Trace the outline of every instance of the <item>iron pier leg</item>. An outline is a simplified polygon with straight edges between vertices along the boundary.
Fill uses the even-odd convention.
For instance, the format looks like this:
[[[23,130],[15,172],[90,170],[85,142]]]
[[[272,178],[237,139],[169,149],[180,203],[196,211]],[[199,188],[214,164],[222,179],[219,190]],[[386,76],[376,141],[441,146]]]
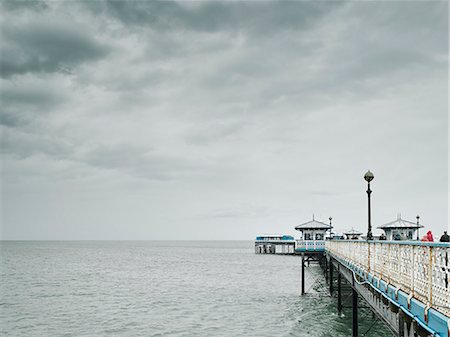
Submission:
[[[305,293],[305,263],[304,254],[302,254],[301,261],[301,295],[304,295]]]
[[[352,337],[358,337],[358,294],[353,288],[352,291]]]
[[[326,281],[328,281],[328,275],[327,271],[328,267],[328,262],[326,256],[323,257],[324,261],[324,265],[325,275]]]
[[[338,314],[341,315],[342,311],[342,305],[341,288],[341,274],[338,269],[337,287],[338,295],[337,300]]]
[[[329,280],[330,294],[332,297],[333,293],[333,289],[334,291],[333,286],[334,286],[333,283],[333,264],[331,259],[330,258],[329,271]]]
[[[403,310],[400,309],[398,314],[399,316],[399,332],[398,336],[400,337],[404,337],[405,335],[405,315],[403,311]]]

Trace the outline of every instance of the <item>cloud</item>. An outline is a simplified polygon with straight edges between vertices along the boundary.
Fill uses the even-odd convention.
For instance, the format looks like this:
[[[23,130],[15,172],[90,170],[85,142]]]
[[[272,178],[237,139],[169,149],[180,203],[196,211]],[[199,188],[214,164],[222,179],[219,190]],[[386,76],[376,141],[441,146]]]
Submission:
[[[101,203],[109,215],[108,221],[93,207],[72,219],[77,223],[99,223],[101,228],[126,228],[119,220],[134,216],[129,228],[143,230],[143,237],[174,238],[198,238],[206,232],[215,238],[236,238],[237,232],[250,238],[261,231],[290,231],[292,226],[313,214],[332,215],[338,224],[358,227],[365,220],[365,188],[361,176],[369,167],[376,175],[374,224],[398,213],[419,212],[431,223],[445,223],[448,179],[443,172],[447,165],[447,100],[448,2],[212,2],[88,1],[84,2],[49,2],[37,8],[32,4],[3,3],[2,30],[2,69],[0,122],[3,126],[1,150],[6,157],[3,174],[8,210],[4,218],[10,237],[19,237],[28,222],[41,229],[51,222],[52,199],[81,210],[85,199]],[[30,200],[40,191],[41,218],[25,219],[22,210],[33,206],[16,200]],[[80,233],[101,238],[101,231],[86,225]],[[64,223],[52,232],[63,236]],[[213,229],[220,225],[220,234]]]
[[[57,137],[50,135],[23,132],[15,129],[4,128],[2,131],[1,148],[1,152],[4,154],[11,155],[20,160],[37,155],[44,155],[49,161],[67,158],[76,152],[73,145],[64,140],[63,141]]]
[[[70,72],[75,67],[84,62],[98,60],[104,57],[110,52],[111,48],[94,39],[89,31],[77,24],[69,25],[64,21],[52,17],[50,21],[44,16],[21,22],[6,21],[2,25],[1,38],[2,42],[1,73],[2,77],[8,78],[14,75],[33,73],[64,72]]]
[[[191,158],[178,154],[164,153],[151,147],[139,146],[128,144],[98,145],[81,153],[76,157],[79,161],[94,167],[107,170],[116,170],[135,178],[154,181],[171,181],[187,179],[191,179],[198,175],[202,176],[206,175],[211,168],[207,161],[204,160],[196,161]]]
[[[47,109],[58,105],[67,99],[67,92],[61,86],[62,83],[56,79],[52,78],[41,79],[31,78],[26,79],[22,78],[21,82],[14,82],[2,81],[1,90],[2,107],[20,106],[23,112],[23,107],[32,108],[36,108]]]
[[[19,1],[9,0],[5,0],[0,3],[1,8],[6,11],[25,11],[23,10],[38,11],[36,12],[42,11],[48,9],[48,5],[47,5],[46,1],[37,0],[33,1]]]
[[[27,75],[13,81],[2,79],[0,83],[1,94],[0,95],[1,102],[0,115],[0,124],[9,127],[21,129],[31,132],[36,131],[39,135],[48,127],[48,123],[44,123],[44,117],[56,111],[70,102],[71,98],[69,82],[63,77],[59,76],[51,76],[35,77]]]
[[[160,30],[185,29],[198,31],[213,32],[223,30],[248,29],[259,34],[270,33],[275,29],[280,30],[301,28],[313,23],[320,16],[328,12],[330,8],[339,6],[339,4],[308,3],[285,2],[277,3],[266,2],[252,3],[222,2],[200,2],[194,5],[182,2],[164,1],[142,2],[111,1],[97,2],[84,2],[85,6],[97,14],[110,15],[126,25],[134,27],[150,26],[154,29]],[[254,15],[256,10],[259,15]]]

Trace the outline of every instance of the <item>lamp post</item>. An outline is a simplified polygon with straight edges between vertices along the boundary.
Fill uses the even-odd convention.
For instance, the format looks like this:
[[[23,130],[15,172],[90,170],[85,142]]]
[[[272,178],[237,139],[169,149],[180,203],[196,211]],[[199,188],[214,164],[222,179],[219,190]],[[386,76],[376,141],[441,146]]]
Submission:
[[[332,218],[330,215],[329,219],[330,227],[330,231],[329,229],[330,233],[330,237],[328,238],[332,239]]]
[[[370,183],[374,178],[374,176],[372,172],[368,170],[364,176],[364,179],[367,181],[368,185],[367,191],[368,201],[368,225],[367,240],[373,240],[372,230],[371,221],[371,194],[372,192],[370,188]]]
[[[419,222],[420,216],[418,215],[416,216],[417,222],[417,241],[421,240],[420,239],[419,235],[419,231],[420,227],[418,226],[420,226]]]

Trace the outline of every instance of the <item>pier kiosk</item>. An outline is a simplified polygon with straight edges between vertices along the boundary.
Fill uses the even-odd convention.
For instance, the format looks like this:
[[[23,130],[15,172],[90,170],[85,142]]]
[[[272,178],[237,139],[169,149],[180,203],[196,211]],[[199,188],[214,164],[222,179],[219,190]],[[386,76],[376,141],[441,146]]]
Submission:
[[[312,220],[302,224],[295,227],[295,230],[301,231],[301,239],[296,241],[296,252],[323,252],[325,249],[325,237],[328,231],[331,231],[332,228],[331,223],[331,216],[330,219],[330,224],[328,224],[315,220],[314,215]]]
[[[295,250],[297,254],[301,254],[301,294],[305,295],[305,263],[309,266],[311,262],[315,262],[321,265],[325,265],[325,271],[327,262],[325,256],[325,238],[328,231],[331,231],[332,227],[331,223],[332,217],[329,218],[331,224],[327,224],[316,220],[315,219],[313,214],[313,219],[305,223],[296,226],[295,229],[301,232],[301,239],[296,241],[296,246]]]
[[[352,229],[347,231],[343,233],[345,235],[345,239],[350,240],[360,240],[363,233],[358,231],[353,228]]]
[[[401,218],[401,214],[398,214],[397,219],[394,221],[390,222],[378,227],[380,229],[384,230],[386,236],[386,240],[390,241],[397,240],[415,240],[415,239],[419,240],[419,229],[423,227],[423,226],[419,224],[419,216],[416,217],[417,221],[416,223],[411,221],[405,220]]]
[[[267,234],[269,235],[264,235],[256,237],[255,244],[255,254],[294,254],[295,242],[294,237],[287,235],[271,234]]]

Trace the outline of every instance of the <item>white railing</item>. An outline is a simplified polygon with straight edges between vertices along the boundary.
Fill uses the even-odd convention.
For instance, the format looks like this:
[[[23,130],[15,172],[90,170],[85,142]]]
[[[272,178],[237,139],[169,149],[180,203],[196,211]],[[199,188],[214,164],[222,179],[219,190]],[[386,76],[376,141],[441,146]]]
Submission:
[[[324,251],[325,249],[325,240],[296,240],[296,249],[308,251]]]
[[[372,241],[332,240],[326,242],[326,250],[337,257],[353,264],[409,294],[413,297],[450,317],[450,245],[448,244],[406,241],[402,242],[394,241]]]

